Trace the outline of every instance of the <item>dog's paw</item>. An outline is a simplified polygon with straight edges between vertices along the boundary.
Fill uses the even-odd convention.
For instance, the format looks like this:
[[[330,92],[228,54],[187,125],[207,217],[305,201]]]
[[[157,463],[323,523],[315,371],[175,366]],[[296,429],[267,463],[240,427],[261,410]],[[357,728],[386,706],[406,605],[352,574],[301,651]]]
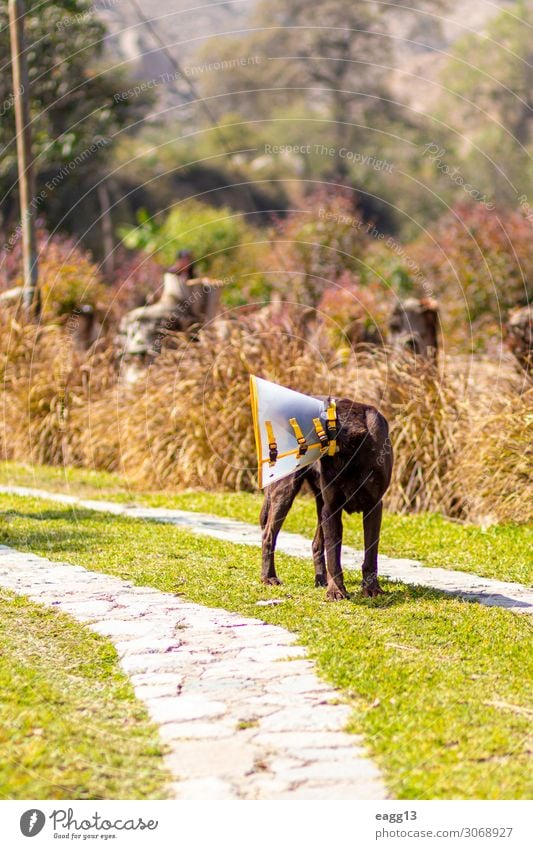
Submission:
[[[323,587],[327,586],[327,580],[325,575],[315,575],[315,587]]]
[[[262,578],[262,583],[266,585],[279,586],[282,582],[276,577],[278,576],[272,576],[274,577],[270,577]]]
[[[349,595],[344,585],[340,586],[335,585],[331,584],[328,588],[326,595],[326,599],[329,601],[338,601],[348,599]]]
[[[363,585],[362,592],[363,597],[373,598],[385,593],[381,588],[377,581],[373,583],[368,585],[367,586]]]

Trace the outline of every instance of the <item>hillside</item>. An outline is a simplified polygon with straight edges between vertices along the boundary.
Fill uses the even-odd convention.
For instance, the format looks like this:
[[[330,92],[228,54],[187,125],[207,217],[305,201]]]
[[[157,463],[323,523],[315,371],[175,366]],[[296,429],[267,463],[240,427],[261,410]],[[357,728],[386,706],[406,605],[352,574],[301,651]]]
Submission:
[[[457,38],[469,32],[481,32],[491,18],[510,3],[506,0],[476,0],[466,5],[455,0],[442,18],[421,14],[414,18],[400,9],[391,13],[393,22],[391,30],[395,43],[396,56],[393,86],[400,100],[408,99],[413,107],[422,109],[434,95],[434,87],[431,83],[436,79],[450,49]],[[195,7],[189,0],[147,0],[141,5],[144,13],[184,69],[208,38],[240,29],[246,21],[257,0],[221,3],[209,0]],[[97,0],[96,9],[108,28],[107,50],[109,58],[127,63],[127,67],[139,78],[150,80],[165,74],[174,75],[174,69],[145,22],[141,18],[134,4],[119,3],[114,0]],[[166,107],[182,103],[187,99],[186,86],[181,82],[170,82],[157,88],[160,106]]]

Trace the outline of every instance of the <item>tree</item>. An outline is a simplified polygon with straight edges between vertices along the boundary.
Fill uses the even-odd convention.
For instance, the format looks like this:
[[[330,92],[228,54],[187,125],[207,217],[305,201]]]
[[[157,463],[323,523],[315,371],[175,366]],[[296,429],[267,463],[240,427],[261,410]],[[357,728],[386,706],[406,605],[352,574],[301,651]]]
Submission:
[[[250,35],[221,42],[220,37],[210,40],[203,51],[204,59],[215,52],[222,65],[225,93],[216,106],[220,113],[234,111],[252,119],[294,114],[300,103],[302,117],[306,115],[323,122],[321,142],[335,144],[337,151],[354,143],[354,124],[378,128],[395,116],[396,110],[388,98],[386,71],[381,67],[384,51],[383,43],[384,15],[376,3],[355,3],[351,0],[325,0],[311,9],[307,0],[261,0],[251,22]],[[220,77],[207,74],[199,80],[204,92],[209,95],[220,88]],[[347,158],[336,157],[335,170],[338,176],[345,176],[350,168]],[[311,134],[310,125],[301,124],[299,132]]]
[[[409,254],[423,271],[442,307],[442,317],[449,344],[464,345],[468,328],[477,347],[484,348],[489,341],[495,344],[501,339],[501,328],[509,309],[532,302],[533,296],[533,258],[531,252],[531,225],[520,212],[501,208],[490,210],[482,203],[462,202],[436,222],[416,243],[409,247]]]
[[[533,146],[533,42],[531,38],[532,13],[530,3],[521,0],[490,21],[484,33],[468,36],[459,40],[454,49],[454,58],[447,63],[442,75],[445,91],[436,110],[438,116],[447,119],[450,114],[454,115],[454,125],[460,127],[463,137],[455,140],[456,155],[462,159],[470,179],[481,191],[486,191],[499,200],[516,201],[518,195],[527,194],[530,202],[533,185],[531,178],[530,159]]]
[[[53,2],[30,0],[26,5],[26,40],[29,71],[34,158],[38,192],[44,181],[53,181],[53,188],[43,196],[43,208],[50,207],[50,194],[61,195],[68,191],[68,177],[75,169],[78,188],[90,174],[93,184],[99,173],[106,149],[117,132],[142,115],[151,99],[147,93],[127,98],[121,96],[129,81],[123,72],[107,72],[101,65],[105,28],[95,16],[93,5],[87,0],[57,0]],[[0,0],[0,115],[0,195],[5,226],[15,215],[16,152],[14,110],[8,25],[8,5],[6,0]]]

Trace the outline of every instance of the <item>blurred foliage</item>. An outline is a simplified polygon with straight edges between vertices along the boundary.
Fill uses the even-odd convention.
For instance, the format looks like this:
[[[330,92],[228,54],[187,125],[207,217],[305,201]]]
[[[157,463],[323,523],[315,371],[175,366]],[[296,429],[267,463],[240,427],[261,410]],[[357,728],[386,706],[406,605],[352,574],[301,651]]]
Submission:
[[[451,59],[443,69],[442,80],[445,90],[436,109],[437,117],[445,119],[453,114],[454,125],[461,134],[452,143],[463,165],[465,173],[476,187],[500,201],[516,203],[517,195],[524,193],[531,197],[533,190],[533,176],[530,166],[530,159],[533,148],[533,43],[531,37],[533,10],[529,0],[519,0],[490,21],[482,34],[471,34],[459,39],[454,46]]]
[[[197,259],[197,272],[223,278],[228,282],[223,293],[226,304],[235,305],[268,300],[273,289],[279,295],[315,307],[326,289],[346,273],[359,271],[368,240],[366,226],[349,193],[329,193],[320,189],[304,201],[305,207],[276,220],[269,230],[247,224],[244,217],[228,208],[214,208],[196,201],[187,201],[173,208],[165,218],[155,219],[144,210],[139,211],[137,228],[124,226],[120,231],[125,247],[144,251],[166,265],[170,265],[179,249],[189,248]]]
[[[465,343],[470,332],[476,348],[490,347],[501,340],[502,326],[511,307],[530,302],[533,297],[533,255],[531,249],[531,225],[521,213],[500,209],[489,210],[481,203],[461,203],[432,226],[427,234],[410,247],[413,258],[424,272],[441,304],[448,343],[460,345]]]
[[[403,38],[439,41],[440,23],[438,13],[448,8],[448,0],[429,0],[413,9],[397,4],[355,3],[351,0],[329,0],[313,7],[312,16],[305,0],[261,0],[250,15],[248,31],[235,37],[210,38],[198,54],[205,68],[195,81],[203,96],[212,98],[211,105],[220,121],[233,120],[236,130],[245,134],[247,151],[241,157],[241,167],[251,179],[283,180],[292,198],[300,199],[308,181],[324,180],[342,184],[364,189],[359,200],[366,215],[390,230],[402,228],[413,233],[410,215],[426,217],[434,212],[438,201],[404,174],[419,174],[423,166],[419,146],[431,133],[428,119],[420,109],[410,109],[408,88],[393,87],[393,70]],[[214,60],[224,68],[217,73],[208,71]]]
[[[195,259],[195,272],[200,275],[208,275],[225,280],[223,294],[226,305],[236,305],[247,303],[250,298],[267,299],[270,289],[269,283],[263,272],[263,258],[268,250],[268,242],[266,234],[247,225],[243,216],[226,207],[215,208],[190,199],[174,207],[167,216],[161,219],[151,218],[145,210],[139,210],[137,227],[123,226],[119,231],[125,246],[130,249],[144,251],[150,256],[155,256],[163,266],[171,265],[178,251],[182,249],[191,250]]]
[[[216,209],[192,200],[176,206],[160,223],[149,216],[146,210],[139,210],[137,217],[139,225],[135,228],[125,228],[120,231],[126,247],[145,251],[151,254],[157,253],[163,262],[170,265],[179,249],[186,248],[192,251],[196,259],[199,271],[206,272],[214,257],[220,254],[227,255],[246,239],[247,232],[242,216],[227,208]]]
[[[143,253],[118,249],[116,257],[116,272],[104,282],[100,266],[94,262],[91,254],[82,248],[73,238],[58,234],[50,235],[39,220],[37,234],[37,246],[39,261],[39,282],[42,299],[42,312],[41,319],[44,324],[55,323],[83,305],[94,307],[99,320],[104,322],[104,331],[114,331],[116,325],[125,312],[144,304],[155,297],[162,283],[162,266]],[[0,249],[0,292],[22,285],[22,249],[20,239],[11,250]]]
[[[361,258],[368,242],[365,224],[350,192],[329,192],[324,188],[316,191],[303,200],[302,208],[292,212],[285,218],[279,219],[272,233],[272,254],[280,271],[276,276],[280,282],[281,294],[287,295],[282,283],[290,275],[291,294],[304,304],[315,306],[329,286],[334,284],[346,272],[358,272],[361,267]]]
[[[115,252],[115,269],[113,277],[109,280],[110,290],[107,300],[107,313],[112,321],[117,322],[127,312],[154,300],[162,286],[162,266],[151,257],[139,251],[129,251],[119,246]]]
[[[61,181],[51,194],[73,193],[72,197],[78,199],[80,183],[90,175],[93,183],[109,154],[108,148],[117,132],[143,115],[153,99],[149,90],[134,97],[114,97],[128,88],[128,76],[121,70],[106,70],[103,64],[103,42],[106,29],[95,14],[94,5],[88,0],[27,0],[25,24],[33,137],[32,142],[37,191],[48,181],[59,175]],[[16,180],[16,140],[10,45],[8,33],[8,2],[0,0],[0,65],[3,71],[0,77],[0,195],[4,200],[12,194]],[[74,163],[75,180],[61,177],[61,166]],[[45,210],[50,204],[46,197],[40,207]]]
[[[362,286],[359,277],[346,271],[333,286],[329,286],[324,292],[317,306],[319,315],[324,322],[332,344],[346,356],[350,348],[366,344],[384,344],[390,300],[383,297],[383,288],[377,283]]]
[[[251,9],[250,27],[237,36],[209,39],[194,59],[187,59],[191,80],[219,120],[217,127],[207,123],[201,110],[179,111],[166,123],[155,115],[131,131],[121,132],[127,122],[147,114],[151,91],[119,98],[129,82],[119,73],[101,70],[103,29],[87,0],[36,3],[31,0],[27,22],[36,149],[40,183],[100,139],[121,138],[96,150],[45,201],[58,221],[103,174],[116,169],[109,180],[111,201],[118,200],[123,244],[105,301],[113,316],[154,297],[160,287],[162,270],[182,247],[194,251],[198,272],[226,280],[223,297],[227,308],[266,302],[273,294],[312,307],[325,303],[342,325],[362,318],[349,315],[351,297],[379,300],[383,319],[397,297],[434,295],[440,299],[446,341],[464,350],[469,326],[478,349],[494,346],[507,309],[531,298],[530,223],[523,212],[533,204],[526,163],[531,147],[531,46],[527,36],[531,7],[519,1],[489,21],[482,33],[460,38],[449,49],[437,17],[450,5],[446,0],[426,0],[413,11],[401,4],[355,3],[350,0],[327,0],[309,14],[309,4],[299,0],[261,0]],[[50,315],[67,311],[85,292],[94,293],[92,260],[68,262],[68,250],[52,273],[57,300],[50,299]],[[0,53],[7,70],[0,82],[2,109],[0,182],[9,188],[15,180],[9,42],[3,38]],[[438,58],[425,83],[404,60],[407,41],[428,65],[433,48]],[[13,281],[20,273],[18,248],[1,256],[0,272]],[[78,215],[87,245],[89,229],[99,239],[99,206]],[[476,193],[491,203],[473,203],[463,184],[469,180]],[[439,163],[427,153],[429,144],[442,151]],[[7,3],[0,0],[0,24],[5,27]],[[518,190],[523,214],[515,211]]]
[[[385,28],[385,14],[379,3],[356,4],[348,0],[325,0],[314,7],[311,20],[307,0],[261,0],[251,14],[250,30],[246,35],[223,40],[210,39],[200,54],[206,60],[216,54],[218,61],[225,61],[224,78],[227,95],[217,107],[226,114],[231,108],[233,91],[239,91],[238,105],[240,113],[253,120],[284,111],[297,103],[306,107],[301,114],[313,120],[326,118],[330,123],[330,139],[339,146],[350,143],[353,136],[353,121],[375,128],[394,117],[395,108],[388,96],[387,73],[379,64],[383,48],[378,34]],[[215,74],[204,74],[199,80],[207,94],[217,90],[220,82]],[[345,163],[338,159],[335,164],[339,174],[346,172]],[[328,141],[317,137],[318,142]]]
[[[78,246],[75,240],[61,235],[50,236],[42,226],[37,232],[37,249],[39,260],[39,283],[42,305],[42,321],[49,322],[68,314],[81,305],[91,305],[99,312],[103,311],[109,297],[109,292],[103,283],[100,272],[88,253]],[[22,247],[19,239],[12,250],[0,249],[0,291],[22,285]]]

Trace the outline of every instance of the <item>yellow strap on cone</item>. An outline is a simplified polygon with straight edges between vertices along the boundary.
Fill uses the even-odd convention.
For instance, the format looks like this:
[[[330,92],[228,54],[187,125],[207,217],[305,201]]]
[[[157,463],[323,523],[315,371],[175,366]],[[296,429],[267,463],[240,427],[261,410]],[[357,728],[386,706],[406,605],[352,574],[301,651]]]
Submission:
[[[322,449],[322,450],[326,450],[329,446],[329,442],[328,437],[322,425],[320,418],[316,417],[318,418],[313,418],[313,424]]]
[[[307,452],[308,446],[304,436],[298,423],[296,418],[290,418],[289,422],[293,429],[298,443],[299,449],[299,456],[303,455]]]
[[[328,451],[328,455],[333,456],[336,452],[337,448],[336,444],[337,436],[337,426],[336,405],[334,400],[330,399],[329,405],[327,409],[327,429],[329,441]]]
[[[265,428],[267,432],[269,453],[269,466],[275,465],[277,459],[278,453],[277,443],[275,437],[271,421],[265,420]]]

